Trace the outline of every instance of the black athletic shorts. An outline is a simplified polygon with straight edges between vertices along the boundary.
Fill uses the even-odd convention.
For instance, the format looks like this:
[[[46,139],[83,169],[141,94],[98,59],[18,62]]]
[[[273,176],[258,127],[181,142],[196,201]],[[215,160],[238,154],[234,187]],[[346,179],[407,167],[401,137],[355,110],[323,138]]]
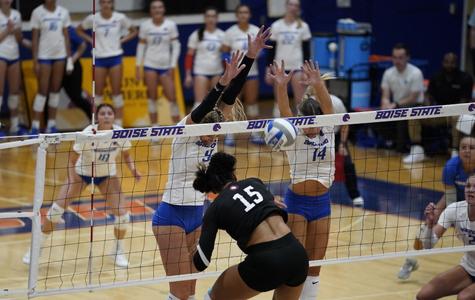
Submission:
[[[264,292],[275,289],[284,284],[288,286],[295,287],[300,285],[305,282],[307,275],[309,266],[309,262],[307,254],[304,248],[291,232],[283,237],[277,240],[261,243],[249,247],[245,250],[248,254],[244,261],[238,265],[238,270],[241,277],[246,284],[252,289],[260,292]]]

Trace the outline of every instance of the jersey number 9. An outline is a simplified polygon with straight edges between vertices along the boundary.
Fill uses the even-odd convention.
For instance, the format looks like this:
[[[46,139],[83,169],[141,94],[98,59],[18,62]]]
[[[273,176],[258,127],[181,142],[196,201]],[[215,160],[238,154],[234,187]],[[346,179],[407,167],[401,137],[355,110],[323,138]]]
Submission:
[[[249,202],[244,196],[238,193],[236,193],[233,197],[234,200],[239,200],[245,207],[245,212],[247,212],[251,210],[251,209],[255,207],[255,205],[263,201],[263,197],[262,194],[257,191],[253,191],[254,187],[253,186],[249,186],[243,189],[249,197],[253,202],[253,203]]]

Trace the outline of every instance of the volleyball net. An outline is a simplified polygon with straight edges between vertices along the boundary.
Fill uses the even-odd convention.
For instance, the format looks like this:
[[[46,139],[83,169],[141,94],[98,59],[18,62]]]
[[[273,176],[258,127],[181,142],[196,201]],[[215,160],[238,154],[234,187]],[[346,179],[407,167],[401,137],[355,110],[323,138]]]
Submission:
[[[0,213],[0,220],[20,219],[32,233],[30,258],[28,287],[19,291],[33,297],[43,295],[192,279],[217,276],[228,267],[242,261],[245,256],[225,232],[219,231],[211,264],[205,272],[188,274],[169,274],[172,269],[181,273],[190,262],[188,258],[177,259],[172,252],[181,247],[192,246],[198,236],[187,241],[171,241],[177,237],[169,234],[170,249],[159,249],[152,228],[152,216],[160,203],[167,181],[175,176],[169,167],[173,141],[185,145],[200,136],[210,135],[218,137],[217,150],[235,155],[237,159],[236,172],[238,179],[257,177],[263,180],[276,197],[284,197],[290,182],[288,158],[285,153],[273,151],[267,146],[252,143],[254,133],[262,134],[268,120],[248,120],[250,121],[147,128],[134,128],[87,134],[81,132],[41,135],[37,139],[0,143],[0,153],[14,160],[20,148],[36,148],[34,183],[34,191],[23,191],[33,201],[29,207]],[[435,249],[417,251],[413,250],[414,239],[423,221],[423,210],[429,202],[438,202],[444,193],[445,187],[441,180],[443,167],[448,159],[447,151],[450,147],[450,123],[465,132],[473,128],[474,103],[443,106],[433,106],[342,114],[289,118],[298,128],[323,127],[334,128],[348,125],[352,133],[348,149],[356,170],[358,191],[364,200],[364,205],[355,205],[346,184],[350,177],[343,152],[330,142],[326,147],[334,147],[335,157],[333,164],[335,179],[330,189],[332,207],[330,219],[329,239],[324,259],[311,261],[311,266],[390,258],[475,250],[473,246],[466,247],[459,243],[453,231],[448,231]],[[72,153],[79,153],[75,144],[90,145],[87,151],[100,150],[102,144],[128,151],[141,175],[140,181],[131,173],[125,160],[119,155],[116,167],[117,186],[112,182],[105,184],[93,173],[91,177],[96,186],[67,180],[68,175],[75,172]],[[402,163],[402,154],[398,153],[397,129],[406,124],[410,131],[416,119],[428,126],[429,120],[448,125],[424,131],[422,144],[426,150],[426,159],[421,163]],[[79,183],[81,192],[68,198],[69,204],[53,232],[49,235],[41,234],[41,227],[45,225],[47,213],[64,192],[76,188]],[[128,266],[119,267],[110,251],[116,249],[116,231],[127,229],[121,243]],[[130,222],[117,223],[117,206],[130,214]],[[166,256],[176,262],[167,276],[163,260]],[[93,156],[96,167],[105,159],[106,151]],[[15,287],[3,286],[3,294],[16,293]],[[194,157],[180,157],[174,152],[175,160],[196,161]],[[234,136],[234,145],[224,144],[225,136]],[[325,235],[316,231],[314,238],[322,239]],[[320,152],[316,150],[313,159],[318,160]],[[209,201],[213,201],[214,195],[208,195]],[[457,125],[452,121],[456,118],[460,120]],[[185,193],[175,189],[174,194]],[[26,252],[27,248],[16,251]]]

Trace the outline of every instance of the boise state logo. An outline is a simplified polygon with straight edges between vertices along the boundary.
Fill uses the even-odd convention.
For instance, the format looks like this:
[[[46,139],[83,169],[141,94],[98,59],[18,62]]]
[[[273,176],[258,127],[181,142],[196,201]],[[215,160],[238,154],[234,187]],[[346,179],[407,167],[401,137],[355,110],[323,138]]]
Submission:
[[[468,108],[469,111],[471,112],[475,111],[475,104],[470,104]]]
[[[214,124],[214,125],[212,129],[215,133],[216,132],[220,130],[222,128],[220,124],[218,123]]]
[[[342,118],[343,121],[346,122],[350,120],[351,116],[349,114],[345,114]]]

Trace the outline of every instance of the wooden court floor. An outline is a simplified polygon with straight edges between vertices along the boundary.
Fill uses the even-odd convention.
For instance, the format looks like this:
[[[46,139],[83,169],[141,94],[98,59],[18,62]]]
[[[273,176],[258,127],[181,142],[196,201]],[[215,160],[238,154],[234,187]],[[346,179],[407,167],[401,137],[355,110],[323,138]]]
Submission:
[[[320,299],[413,299],[419,288],[436,274],[457,264],[462,254],[428,256],[420,259],[420,269],[406,282],[397,281],[396,276],[403,259],[390,259],[378,261],[332,265],[323,268],[321,278]],[[338,204],[332,206],[332,223],[327,258],[375,254],[410,249],[414,233],[421,222],[416,219]],[[106,252],[112,241],[112,225],[97,226],[94,231],[93,256],[93,283],[132,280],[143,278],[157,278],[164,274],[149,221],[138,221],[133,223],[125,244],[129,252],[130,266],[128,270],[115,269]],[[54,288],[84,285],[87,280],[85,275],[89,248],[89,228],[81,227],[56,231],[40,259],[40,272],[39,289]],[[351,148],[359,177],[402,186],[442,191],[440,180],[444,159],[440,157],[406,168],[401,165],[399,155],[390,151],[369,149]],[[0,210],[31,207],[34,187],[35,147],[0,150]],[[120,165],[123,192],[138,197],[162,192],[166,181],[170,151],[169,142],[154,144],[139,141],[132,150],[140,171],[145,175],[141,182],[135,183],[124,165]],[[248,145],[244,136],[236,148],[225,148],[227,152],[236,153],[238,160],[238,178],[257,176],[265,181],[278,182],[288,181],[288,168],[281,153],[271,153],[265,148]],[[21,258],[30,244],[30,234],[26,233],[0,234],[0,289],[26,288],[28,267],[21,263]],[[115,288],[110,290],[54,296],[47,296],[52,299],[79,299],[85,297],[92,299],[165,299],[168,288],[166,283],[135,287]],[[48,159],[45,180],[45,205],[51,204],[64,179],[70,143],[48,148]],[[210,269],[220,269],[240,261],[241,253],[222,232],[219,237],[214,262]],[[215,279],[202,279],[197,282],[197,299],[201,299],[206,290],[212,285]],[[454,238],[450,235],[442,242],[449,246],[454,244]],[[271,299],[271,293],[259,295],[256,299]],[[87,199],[89,190],[85,190],[82,196]],[[387,195],[381,194],[381,200]]]

